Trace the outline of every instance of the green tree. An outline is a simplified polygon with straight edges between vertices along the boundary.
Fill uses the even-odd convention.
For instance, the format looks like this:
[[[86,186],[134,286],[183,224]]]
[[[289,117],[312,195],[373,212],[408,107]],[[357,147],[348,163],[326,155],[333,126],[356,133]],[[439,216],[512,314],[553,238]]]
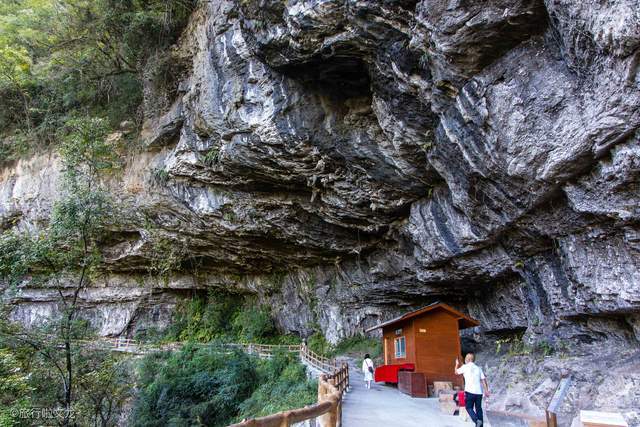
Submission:
[[[242,309],[235,316],[232,321],[232,329],[236,337],[242,342],[262,342],[267,338],[276,335],[276,329],[271,316],[267,308],[265,307],[256,306],[250,299]]]
[[[308,379],[305,367],[298,361],[296,356],[290,353],[280,352],[270,359],[259,362],[258,375],[260,384],[248,399],[242,402],[240,406],[240,418],[246,418],[264,416],[286,410],[303,407],[317,402],[317,382]]]
[[[82,349],[77,348],[76,341],[86,336],[90,332],[86,322],[79,318],[79,295],[99,273],[101,264],[100,243],[109,215],[111,203],[99,177],[117,166],[117,160],[112,149],[106,141],[108,129],[103,120],[91,118],[69,120],[60,153],[63,163],[63,178],[61,186],[61,198],[55,205],[47,228],[31,234],[5,233],[0,239],[0,273],[14,288],[29,282],[51,283],[57,291],[60,317],[49,322],[45,327],[30,331],[17,328],[4,328],[3,332],[14,339],[17,345],[30,347],[50,368],[53,381],[59,382],[62,391],[57,398],[65,411],[64,425],[70,425],[78,387],[75,382],[78,371],[77,362],[82,359]]]
[[[21,410],[29,408],[29,396],[32,390],[29,384],[29,380],[28,373],[24,371],[21,365],[14,355],[6,349],[0,349],[0,427],[8,427],[18,425],[19,420],[16,415]]]
[[[53,2],[44,0],[26,0],[24,1],[8,1],[0,3],[0,92],[3,96],[4,111],[0,113],[0,118],[12,119],[20,126],[26,127],[26,131],[32,131],[33,126],[32,121],[33,109],[32,99],[35,92],[36,76],[33,66],[38,60],[42,53],[38,46],[44,46],[52,42],[47,30],[46,24],[47,18],[54,14]]]
[[[282,352],[265,361],[239,352],[230,353],[221,347],[211,346],[201,348],[186,346],[180,352],[150,354],[140,362],[138,383],[140,391],[137,397],[130,424],[137,427],[206,425],[213,426],[224,426],[242,418],[255,417],[304,406],[315,402],[317,398],[317,383],[308,379],[304,368],[293,354]]]
[[[199,349],[187,346],[177,353],[153,354],[144,359],[140,368],[139,386],[140,390],[132,417],[131,425],[139,427],[164,426],[168,425],[177,426],[205,425],[212,426],[224,426],[232,422],[239,412],[241,403],[250,396],[258,384],[255,359],[239,351],[229,354],[213,347]]]
[[[13,0],[0,2],[0,98],[3,104],[0,113],[0,152],[0,156],[10,160],[27,144],[36,145],[57,142],[55,130],[74,114],[104,115],[109,118],[111,125],[136,116],[142,97],[142,75],[150,58],[162,57],[160,53],[176,40],[196,4],[196,0]]]
[[[105,427],[118,425],[121,410],[134,393],[133,387],[134,379],[131,373],[133,368],[131,360],[120,359],[110,354],[102,352],[94,352],[87,357],[83,357],[79,362],[77,384],[78,382],[79,396],[76,406],[76,421],[81,425],[91,425]]]

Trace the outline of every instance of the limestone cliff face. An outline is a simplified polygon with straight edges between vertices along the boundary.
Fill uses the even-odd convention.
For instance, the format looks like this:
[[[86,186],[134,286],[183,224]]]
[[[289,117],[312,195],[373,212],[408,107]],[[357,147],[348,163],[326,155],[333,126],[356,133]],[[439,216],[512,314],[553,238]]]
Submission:
[[[337,341],[397,312],[439,299],[456,305],[482,321],[481,337],[524,331],[527,340],[595,349],[612,342],[624,351],[637,351],[640,336],[640,7],[635,0],[458,1],[217,0],[202,3],[178,43],[163,59],[170,69],[169,80],[147,75],[142,153],[132,154],[122,174],[110,180],[123,209],[105,253],[109,274],[84,295],[89,313],[104,334],[131,333],[143,324],[167,322],[173,305],[187,289],[232,288],[254,293],[271,304],[282,329],[308,334],[317,323],[330,340]],[[55,198],[56,156],[42,156],[6,168],[0,175],[0,223],[4,228],[37,226]],[[55,311],[46,289],[26,288],[16,297],[16,317],[29,322]],[[178,259],[173,276],[164,284],[149,280],[148,267],[158,256],[159,241],[169,242]]]

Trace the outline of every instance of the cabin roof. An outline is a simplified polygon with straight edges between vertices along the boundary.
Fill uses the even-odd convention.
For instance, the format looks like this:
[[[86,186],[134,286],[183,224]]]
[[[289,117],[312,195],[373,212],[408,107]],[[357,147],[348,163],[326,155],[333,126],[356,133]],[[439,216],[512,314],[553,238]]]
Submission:
[[[479,326],[480,323],[476,320],[468,316],[448,305],[440,302],[436,302],[431,304],[387,321],[365,330],[365,332],[369,332],[381,328],[405,321],[437,309],[441,309],[447,311],[457,317],[460,329],[464,329],[472,327]]]

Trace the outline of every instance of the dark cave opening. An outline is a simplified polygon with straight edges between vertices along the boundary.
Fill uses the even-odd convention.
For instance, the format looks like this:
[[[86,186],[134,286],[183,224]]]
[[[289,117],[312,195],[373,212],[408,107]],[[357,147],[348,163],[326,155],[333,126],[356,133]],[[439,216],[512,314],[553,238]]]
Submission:
[[[278,71],[301,82],[312,90],[342,99],[366,96],[371,96],[371,82],[367,65],[362,59],[351,56],[334,56],[330,58],[314,58],[307,62],[300,64],[295,64],[279,67]]]

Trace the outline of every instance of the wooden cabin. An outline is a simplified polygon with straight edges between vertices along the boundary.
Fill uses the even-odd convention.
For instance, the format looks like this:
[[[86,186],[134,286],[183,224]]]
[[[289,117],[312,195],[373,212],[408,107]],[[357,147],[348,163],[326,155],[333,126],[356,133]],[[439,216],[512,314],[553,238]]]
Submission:
[[[368,332],[382,328],[384,360],[384,365],[394,365],[413,364],[415,372],[423,373],[429,386],[435,381],[450,381],[456,385],[463,386],[462,377],[454,374],[454,365],[456,357],[462,361],[460,337],[460,330],[477,326],[479,322],[444,303],[435,303],[382,323],[366,330]]]

